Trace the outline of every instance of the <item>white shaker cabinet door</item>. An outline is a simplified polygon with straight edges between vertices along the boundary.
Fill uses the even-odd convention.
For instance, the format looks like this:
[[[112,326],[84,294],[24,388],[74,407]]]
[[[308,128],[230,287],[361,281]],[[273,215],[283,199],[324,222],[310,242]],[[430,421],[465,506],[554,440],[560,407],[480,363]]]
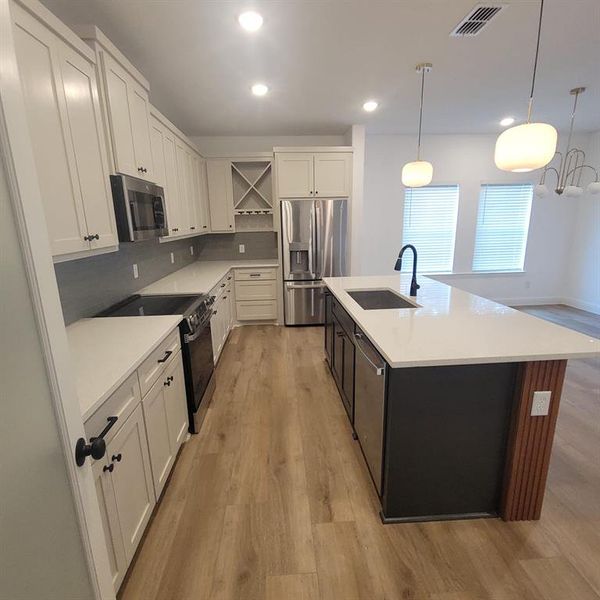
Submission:
[[[207,233],[210,229],[209,204],[206,164],[206,160],[198,157],[196,161],[197,169],[197,175],[199,182],[200,206],[200,221],[202,232]]]
[[[105,82],[112,143],[116,172],[136,177],[141,177],[140,165],[136,164],[128,94],[128,86],[130,77],[127,73],[111,56],[104,52],[102,58],[104,69]]]
[[[315,154],[314,163],[314,193],[315,197],[348,197],[351,195],[352,175],[352,153],[347,152],[345,153],[319,153]]]
[[[151,116],[150,123],[150,136],[155,183],[164,188],[166,197],[166,173],[165,166],[164,143],[164,135],[163,128],[159,121]]]
[[[147,91],[130,78],[128,82],[128,95],[132,129],[133,143],[136,166],[139,172],[136,176],[154,182],[154,173],[150,137],[149,110],[149,101]]]
[[[313,153],[282,153],[277,155],[277,175],[278,193],[280,198],[298,198],[313,197],[314,185]]]
[[[227,160],[209,160],[207,163],[207,175],[210,213],[210,224],[212,232],[235,232],[235,226],[233,212],[233,189],[231,167],[231,161]]]
[[[116,591],[124,577],[128,564],[124,549],[121,531],[119,523],[114,492],[110,472],[111,467],[106,457],[92,464],[92,469],[101,517],[113,586]]]
[[[180,235],[190,233],[191,211],[191,204],[190,199],[192,191],[191,190],[189,156],[185,146],[177,137],[175,141],[177,172],[180,205],[180,223],[178,232]]]
[[[172,383],[166,379],[168,374],[164,373],[145,396],[142,402],[148,442],[155,494],[158,500],[166,482],[174,459],[169,429],[166,388]]]
[[[164,189],[165,193],[167,216],[169,231],[169,235],[176,235],[183,231],[182,218],[182,199],[178,177],[175,138],[171,132],[164,130],[163,144],[165,163],[165,174],[166,186]]]
[[[180,351],[174,358],[166,369],[165,374],[166,378],[169,379],[169,385],[165,389],[165,393],[169,434],[172,445],[171,450],[175,458],[180,445],[183,443],[188,431],[188,421],[187,402],[182,357]]]
[[[103,132],[94,65],[62,43],[59,47],[60,62],[67,117],[67,121],[84,209],[91,249],[113,246],[118,244],[111,189],[109,183],[107,151]]]
[[[140,541],[155,504],[155,499],[150,462],[148,454],[148,446],[142,410],[142,406],[138,405],[107,446],[107,459],[114,467],[111,477],[124,548],[128,563],[130,562]]]
[[[73,167],[75,163],[72,146],[66,142],[64,124],[66,120],[66,109],[62,92],[57,84],[60,79],[55,36],[30,15],[17,6],[12,5],[15,22],[14,32],[19,73],[40,189],[43,201],[52,254],[59,255],[88,250],[87,229],[81,195]]]

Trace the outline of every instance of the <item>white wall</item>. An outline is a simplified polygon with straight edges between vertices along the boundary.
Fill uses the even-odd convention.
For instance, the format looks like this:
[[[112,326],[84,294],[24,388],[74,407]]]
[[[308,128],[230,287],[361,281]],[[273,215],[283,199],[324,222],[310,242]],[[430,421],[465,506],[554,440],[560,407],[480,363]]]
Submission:
[[[568,269],[568,289],[566,296],[571,304],[580,308],[600,314],[600,196],[587,193],[576,201],[577,207],[575,225],[573,230],[571,251]],[[586,154],[586,163],[600,170],[600,131],[590,134]],[[593,176],[591,170],[587,170],[582,179],[582,183],[591,181]]]
[[[344,135],[337,136],[333,135],[324,136],[314,135],[303,135],[301,136],[198,136],[190,138],[197,146],[205,157],[228,156],[242,153],[263,152],[272,152],[274,146],[332,146],[347,145]]]
[[[496,135],[434,135],[423,137],[423,158],[432,162],[434,166],[433,184],[460,184],[460,196],[454,266],[455,274],[438,277],[442,280],[477,294],[513,304],[557,302],[568,296],[569,286],[566,267],[570,258],[572,237],[576,216],[572,200],[554,195],[533,201],[528,244],[524,273],[498,274],[471,274],[471,268],[480,185],[486,183],[537,182],[539,174],[513,174],[497,170],[493,158]],[[367,135],[366,146],[364,211],[361,237],[352,241],[359,246],[352,251],[361,258],[353,264],[353,273],[380,274],[393,272],[394,261],[402,244],[402,220],[404,191],[399,177],[404,163],[415,159],[416,145],[415,136],[388,135]],[[583,135],[573,139],[576,144],[587,144],[589,136]]]
[[[2,383],[0,406],[0,485],[1,493],[0,598],[19,600],[41,599],[60,600],[68,598],[86,600],[93,596],[57,424],[40,341],[4,174],[3,162],[0,156],[0,218],[2,305],[0,311],[0,379]]]

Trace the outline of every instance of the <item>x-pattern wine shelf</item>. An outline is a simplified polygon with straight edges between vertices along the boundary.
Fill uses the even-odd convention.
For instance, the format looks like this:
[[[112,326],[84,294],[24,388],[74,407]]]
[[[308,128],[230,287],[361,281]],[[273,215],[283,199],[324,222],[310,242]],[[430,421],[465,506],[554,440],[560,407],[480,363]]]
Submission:
[[[247,231],[264,231],[273,229],[273,217],[272,166],[271,160],[248,159],[232,161],[231,165],[232,175],[234,214],[236,218],[236,229]]]

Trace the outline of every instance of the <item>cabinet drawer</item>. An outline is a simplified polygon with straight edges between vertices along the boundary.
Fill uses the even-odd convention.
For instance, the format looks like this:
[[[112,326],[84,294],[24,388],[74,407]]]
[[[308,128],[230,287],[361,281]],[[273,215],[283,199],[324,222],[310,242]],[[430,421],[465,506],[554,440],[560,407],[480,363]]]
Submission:
[[[262,268],[258,269],[235,269],[235,281],[264,280],[274,280],[276,277],[276,268]]]
[[[180,338],[179,329],[175,329],[150,355],[141,365],[137,370],[142,398],[147,393],[165,368],[168,358],[180,349]]]
[[[235,290],[236,300],[240,301],[249,300],[272,300],[276,299],[276,282],[273,280],[269,281],[236,281],[235,286]]]
[[[233,280],[233,272],[229,271],[210,292],[210,295],[215,297],[215,299],[220,298],[231,284]]]
[[[84,427],[87,438],[97,437],[101,431],[105,428],[108,423],[108,417],[114,416],[118,417],[118,421],[114,425],[105,437],[105,441],[109,442],[141,400],[141,396],[137,373],[133,372],[128,378],[86,421]]]
[[[276,300],[267,300],[263,301],[237,301],[236,306],[237,320],[239,321],[268,320],[272,320],[277,318],[277,304]]]

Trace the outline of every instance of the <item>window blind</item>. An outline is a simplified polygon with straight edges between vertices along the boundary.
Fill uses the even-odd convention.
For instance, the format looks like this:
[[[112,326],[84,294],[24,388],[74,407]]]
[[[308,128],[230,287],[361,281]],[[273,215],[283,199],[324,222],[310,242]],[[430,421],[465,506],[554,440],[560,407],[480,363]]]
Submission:
[[[523,270],[528,233],[533,189],[532,184],[488,185],[481,185],[472,271]]]
[[[420,188],[406,188],[405,195],[402,244],[414,244],[418,252],[418,271],[423,272],[452,272],[456,229],[459,193],[459,185],[446,185],[444,186],[427,186]],[[402,268],[403,272],[412,271],[412,261],[409,255],[405,253]]]

